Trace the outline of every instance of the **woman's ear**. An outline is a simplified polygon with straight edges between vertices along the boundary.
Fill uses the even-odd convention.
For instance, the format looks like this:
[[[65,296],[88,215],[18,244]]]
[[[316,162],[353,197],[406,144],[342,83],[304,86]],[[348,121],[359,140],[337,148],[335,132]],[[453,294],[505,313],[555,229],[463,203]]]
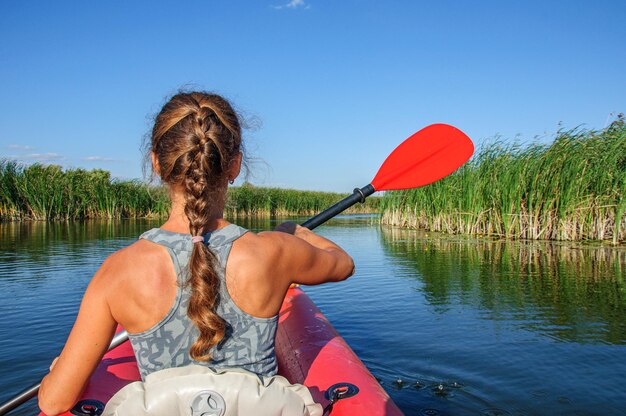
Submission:
[[[242,158],[243,155],[240,151],[233,159],[230,163],[229,168],[229,172],[228,177],[229,181],[234,181],[238,176],[241,170]]]
[[[154,173],[156,173],[159,177],[160,175],[160,167],[156,154],[153,152],[151,152],[152,169]]]

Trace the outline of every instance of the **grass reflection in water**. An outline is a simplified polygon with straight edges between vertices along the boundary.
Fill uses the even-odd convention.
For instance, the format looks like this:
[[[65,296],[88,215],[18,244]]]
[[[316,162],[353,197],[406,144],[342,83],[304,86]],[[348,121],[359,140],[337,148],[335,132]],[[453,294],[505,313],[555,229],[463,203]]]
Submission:
[[[505,319],[518,321],[523,328],[563,341],[617,344],[626,344],[626,290],[624,282],[626,271],[626,249],[568,243],[510,241],[449,237],[416,231],[383,227],[382,231],[383,247],[389,255],[408,260],[416,267],[417,276],[422,282],[427,301],[435,307],[455,303],[472,305],[480,310],[486,319],[496,320]]]

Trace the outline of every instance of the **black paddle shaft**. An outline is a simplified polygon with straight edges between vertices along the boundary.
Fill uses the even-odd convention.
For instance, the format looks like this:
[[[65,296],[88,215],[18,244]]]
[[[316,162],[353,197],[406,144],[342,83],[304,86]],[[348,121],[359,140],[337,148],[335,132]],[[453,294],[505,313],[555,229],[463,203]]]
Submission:
[[[352,194],[332,206],[324,211],[304,222],[302,226],[312,230],[357,203],[363,203],[366,197],[372,195],[375,191],[374,187],[370,184],[369,184],[362,188],[355,188]]]

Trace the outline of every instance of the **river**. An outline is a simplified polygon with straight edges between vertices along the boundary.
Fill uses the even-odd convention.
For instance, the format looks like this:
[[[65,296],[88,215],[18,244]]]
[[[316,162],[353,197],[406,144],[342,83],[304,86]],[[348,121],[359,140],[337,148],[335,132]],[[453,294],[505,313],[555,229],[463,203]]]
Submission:
[[[307,292],[407,415],[626,415],[626,249],[579,243],[511,242],[443,235],[378,226],[372,216],[341,216],[316,230],[342,245],[354,258],[358,272],[345,282],[306,288]],[[133,242],[141,232],[158,224],[144,220],[134,221],[51,223],[0,223],[0,403],[41,378],[52,359],[58,354],[71,327],[85,286],[104,258],[112,252]],[[253,230],[271,229],[277,222],[272,219],[237,222]],[[30,415],[37,413],[34,400],[11,414]]]

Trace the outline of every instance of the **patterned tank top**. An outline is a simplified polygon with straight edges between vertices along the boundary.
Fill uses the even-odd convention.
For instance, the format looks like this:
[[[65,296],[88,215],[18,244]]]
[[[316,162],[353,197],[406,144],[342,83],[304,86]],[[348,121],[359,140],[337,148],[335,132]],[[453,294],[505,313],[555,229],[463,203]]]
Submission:
[[[129,335],[142,379],[154,371],[172,367],[179,367],[191,364],[201,364],[215,369],[230,368],[242,368],[264,376],[271,376],[277,373],[277,364],[274,347],[278,316],[267,318],[258,318],[245,313],[234,303],[227,290],[224,272],[233,241],[248,231],[233,224],[211,232],[208,245],[218,260],[217,270],[220,281],[220,297],[217,312],[226,322],[226,335],[222,342],[211,349],[211,362],[197,362],[190,357],[189,350],[200,333],[187,316],[187,307],[190,296],[190,288],[185,288],[184,284],[189,274],[189,263],[192,247],[191,236],[155,228],[144,233],[139,237],[166,247],[172,259],[177,277],[178,286],[173,306],[162,320],[146,331]]]

